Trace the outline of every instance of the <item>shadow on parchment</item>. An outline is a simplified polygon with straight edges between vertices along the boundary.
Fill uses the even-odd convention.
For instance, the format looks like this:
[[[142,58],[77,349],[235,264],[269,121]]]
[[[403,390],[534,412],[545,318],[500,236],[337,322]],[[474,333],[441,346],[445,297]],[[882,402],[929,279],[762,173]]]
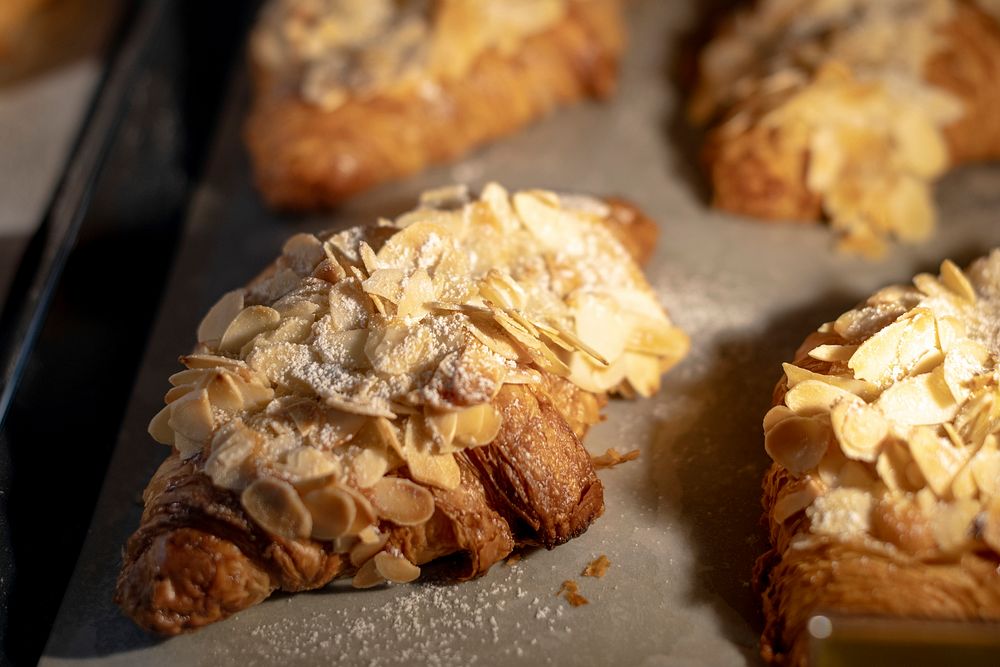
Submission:
[[[650,451],[655,452],[648,463],[647,501],[669,522],[679,524],[692,551],[692,571],[683,575],[689,583],[688,598],[692,602],[713,610],[725,637],[752,656],[757,650],[756,642],[749,646],[747,634],[740,632],[734,614],[758,634],[763,626],[759,602],[750,585],[754,560],[767,549],[767,538],[761,520],[761,479],[770,462],[763,450],[762,417],[769,408],[773,389],[781,374],[781,362],[790,360],[801,341],[820,324],[834,319],[865,296],[830,290],[806,306],[780,314],[763,329],[744,335],[738,332],[724,332],[710,350],[700,352],[706,367],[686,381],[674,384],[668,374],[665,393],[682,396],[693,407],[686,415],[659,422]],[[675,488],[664,489],[664,480],[671,480]]]

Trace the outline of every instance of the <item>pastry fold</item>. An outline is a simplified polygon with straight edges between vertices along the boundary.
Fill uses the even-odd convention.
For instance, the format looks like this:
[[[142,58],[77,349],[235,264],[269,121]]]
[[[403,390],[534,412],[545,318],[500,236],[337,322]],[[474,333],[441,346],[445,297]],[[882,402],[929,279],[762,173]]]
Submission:
[[[1000,621],[1000,456],[996,449],[997,413],[983,406],[997,395],[995,322],[984,326],[981,317],[994,318],[1000,253],[995,252],[964,272],[946,260],[939,277],[921,273],[912,287],[888,287],[807,338],[774,391],[774,407],[764,419],[766,449],[774,461],[764,479],[762,500],[772,548],[757,561],[754,584],[761,593],[766,620],[761,653],[770,664],[807,665],[810,658],[808,623],[815,614],[951,621]]]
[[[125,547],[115,598],[124,613],[145,629],[170,636],[220,620],[279,591],[316,589],[349,574],[357,587],[414,579],[422,565],[443,557],[442,573],[460,580],[479,576],[520,545],[555,547],[583,533],[604,510],[603,488],[581,439],[597,420],[609,392],[649,394],[657,388],[660,373],[683,357],[688,341],[656,306],[632,259],[615,236],[655,241],[656,224],[619,199],[609,203],[534,191],[513,196],[491,184],[478,202],[432,193],[425,206],[403,216],[394,227],[357,228],[328,238],[324,258],[319,240],[302,234],[287,243],[283,257],[248,289],[225,296],[201,323],[198,352],[181,359],[189,368],[172,377],[164,411],[151,422],[150,434],[174,447],[145,490],[142,522]],[[616,364],[579,358],[587,344],[536,311],[517,294],[564,280],[560,293],[585,295],[601,279],[633,303],[637,341],[627,343]],[[465,235],[455,248],[493,257],[503,267],[503,241],[490,241],[477,225],[516,224],[553,213],[563,217],[546,223],[579,225],[582,269],[561,252],[547,257],[552,273],[529,255],[544,227],[509,231],[512,275],[490,270],[484,279],[435,272],[433,261],[454,271],[447,254],[437,255],[448,234]],[[369,311],[367,337],[380,342],[403,326],[415,337],[437,332],[416,358],[400,347],[386,353],[369,342],[363,364],[338,342],[355,337],[364,306],[375,293],[383,312]],[[396,266],[426,266],[440,282],[432,311],[406,296],[406,285],[420,283],[420,270],[402,278]],[[244,329],[267,314],[268,303],[285,314],[250,339]],[[527,337],[519,326],[551,331],[565,349]],[[312,362],[296,371],[295,345],[312,347]],[[211,402],[212,427],[198,435],[201,404]],[[396,416],[383,417],[382,396],[391,396]],[[457,320],[467,329],[464,340],[446,327]],[[540,298],[551,313],[566,307],[549,302],[556,292]],[[330,319],[355,318],[330,334]],[[418,372],[395,368],[404,355]],[[386,280],[396,280],[404,292],[393,296]],[[326,383],[329,376],[344,384],[331,393]],[[311,305],[329,301],[329,316]],[[309,331],[294,319],[315,318]],[[349,514],[328,504],[349,502]],[[512,338],[490,318],[513,328]],[[369,363],[397,370],[364,370]],[[343,363],[360,369],[342,376]],[[242,392],[242,404],[229,390]]]
[[[912,243],[928,237],[934,223],[931,183],[950,166],[1000,157],[1000,122],[993,111],[1000,99],[993,82],[1000,73],[1000,20],[981,3],[971,0],[923,0],[917,3],[851,1],[836,9],[812,1],[796,6],[774,0],[763,0],[730,20],[702,55],[700,81],[688,109],[695,123],[709,128],[702,153],[715,207],[759,219],[807,222],[827,219],[843,239],[843,248],[877,257],[889,237]]]
[[[618,0],[558,0],[566,7],[563,15],[539,32],[523,35],[512,48],[478,51],[464,70],[447,76],[429,72],[424,83],[364,92],[348,92],[346,99],[330,110],[307,100],[294,85],[298,72],[277,71],[256,57],[253,101],[245,132],[256,184],[269,205],[285,209],[303,210],[331,207],[347,197],[381,183],[410,175],[430,165],[455,159],[475,147],[511,133],[559,107],[588,97],[607,98],[615,89],[619,56],[623,48],[623,28]],[[461,49],[464,29],[461,23],[453,30],[439,29],[437,40],[456,42],[455,49]],[[430,12],[439,14],[457,2],[448,0]]]

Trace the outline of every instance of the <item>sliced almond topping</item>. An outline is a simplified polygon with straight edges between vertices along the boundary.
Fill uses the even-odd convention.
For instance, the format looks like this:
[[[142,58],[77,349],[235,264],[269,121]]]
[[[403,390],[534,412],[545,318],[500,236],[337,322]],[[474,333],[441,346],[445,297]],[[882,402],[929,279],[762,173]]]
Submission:
[[[989,352],[981,345],[969,339],[963,339],[953,344],[944,359],[944,379],[955,400],[961,402],[968,398],[971,392],[968,385],[972,379],[985,371],[990,358]]]
[[[953,420],[958,410],[958,406],[945,380],[943,367],[938,367],[934,372],[904,379],[890,386],[879,398],[876,404],[885,416],[895,423],[907,425],[925,425],[938,424]]]
[[[385,578],[376,568],[376,564],[374,559],[370,559],[359,568],[352,581],[352,587],[362,589],[371,588],[382,584],[386,582]]]
[[[423,524],[433,515],[435,506],[432,494],[425,488],[407,480],[396,477],[383,477],[372,486],[370,498],[373,505],[380,516],[398,525],[411,526]]]
[[[831,412],[831,424],[840,447],[848,458],[863,461],[872,462],[877,459],[882,443],[889,433],[889,426],[879,410],[858,400],[852,401],[843,400],[835,404]]]
[[[811,505],[813,501],[823,493],[823,484],[809,476],[786,486],[782,491],[773,508],[773,517],[778,523],[783,523],[789,518]]]
[[[394,583],[407,583],[416,580],[420,574],[420,568],[413,564],[404,557],[395,555],[382,551],[374,556],[372,560],[375,564],[376,570],[387,580]]]
[[[282,252],[284,256],[289,262],[293,270],[303,274],[311,272],[321,260],[325,259],[325,252],[322,244],[316,236],[306,233],[300,233],[294,235],[285,242]]]
[[[860,398],[850,392],[830,384],[816,380],[807,380],[797,384],[785,394],[785,405],[799,416],[811,416],[830,412],[835,405],[841,402],[863,404]]]
[[[948,316],[938,318],[936,322],[938,335],[938,344],[941,350],[946,354],[952,349],[957,342],[966,339],[966,327],[962,321],[954,317]]]
[[[354,497],[334,485],[329,485],[306,493],[302,500],[312,516],[312,530],[311,535],[314,539],[331,540],[345,536],[354,525],[357,512]]]
[[[598,353],[606,360],[613,361],[623,354],[630,335],[629,327],[619,321],[622,316],[621,310],[613,300],[604,295],[588,292],[576,292],[569,302],[573,310],[575,325],[575,332],[579,339]]]
[[[204,449],[204,441],[194,440],[189,438],[180,433],[175,433],[174,440],[174,447],[182,459],[189,459],[202,453]]]
[[[382,478],[389,469],[389,464],[385,446],[380,443],[378,445],[372,444],[365,446],[349,461],[348,468],[356,484],[361,488],[369,488]]]
[[[342,473],[340,463],[329,454],[310,446],[304,446],[293,449],[283,456],[283,462],[276,467],[282,475],[294,484],[331,476],[340,477]]]
[[[776,405],[769,410],[765,415],[763,419],[762,426],[765,433],[773,428],[777,423],[795,415],[786,405]]]
[[[226,293],[208,312],[202,320],[197,329],[197,338],[199,343],[216,344],[222,339],[223,335],[230,324],[243,309],[244,301],[244,291],[240,289]]]
[[[914,491],[918,489],[920,485],[911,483],[906,474],[907,467],[913,462],[909,449],[902,442],[895,440],[888,440],[883,446],[876,463],[876,470],[881,480],[889,490],[895,492]]]
[[[367,294],[377,296],[394,304],[399,302],[403,291],[402,284],[406,277],[405,272],[401,269],[393,268],[375,270],[367,279],[362,282],[362,288]]]
[[[813,358],[821,361],[832,362],[848,362],[859,347],[856,345],[840,345],[824,344],[814,348],[807,354]]]
[[[425,416],[425,423],[434,440],[442,448],[442,451],[450,451],[449,448],[454,438],[458,423],[458,416],[456,411],[432,411]]]
[[[204,472],[211,477],[215,485],[225,489],[238,490],[245,488],[252,480],[255,470],[251,458],[259,442],[259,436],[253,431],[243,426],[237,422],[230,422],[225,429],[220,431],[213,440],[211,453],[204,465]]]
[[[262,478],[255,481],[246,488],[241,495],[241,503],[252,519],[268,532],[280,536],[292,539],[309,537],[312,529],[312,519],[308,510],[293,487],[287,482],[273,478]]]
[[[976,454],[969,462],[969,468],[981,496],[992,497],[1000,496],[1000,453],[997,449],[996,436],[990,435]]]
[[[229,412],[233,412],[244,408],[243,394],[240,387],[244,383],[236,381],[231,373],[225,372],[215,372],[206,378],[204,385],[207,391],[210,404],[214,407]]]
[[[976,304],[976,293],[973,287],[964,272],[950,260],[946,259],[941,265],[940,270],[940,280],[947,288],[958,296],[971,304]]]
[[[366,530],[373,527],[376,523],[378,518],[376,512],[368,499],[352,487],[345,485],[338,487],[353,499],[355,504],[355,517],[354,522],[346,533],[350,535],[367,536]],[[374,540],[368,540],[362,539],[363,542],[369,543]]]
[[[660,388],[661,367],[658,360],[649,356],[632,352],[626,352],[624,356],[626,364],[626,378],[633,389],[641,396],[647,398],[656,394]]]
[[[228,353],[233,353],[238,351],[258,334],[268,331],[276,327],[280,320],[280,314],[272,308],[256,305],[244,309],[235,317],[226,329],[219,344],[219,350]]]
[[[801,475],[815,468],[828,448],[830,436],[829,427],[818,420],[796,416],[784,420],[775,425],[765,436],[765,449],[774,461],[794,474]]]
[[[507,271],[493,268],[487,274],[480,284],[479,289],[481,296],[485,299],[504,309],[524,309],[528,300],[524,290]]]
[[[420,318],[427,312],[426,304],[435,299],[435,289],[432,279],[424,269],[418,269],[410,275],[403,288],[402,294],[397,304],[397,316],[403,318]]]
[[[934,315],[928,311],[911,311],[912,315],[907,319],[902,319],[889,325],[861,344],[847,365],[854,371],[855,378],[883,385],[898,379],[909,373],[912,367],[929,352],[937,349],[937,331]]]
[[[456,413],[455,439],[461,444],[471,447],[476,447],[488,444],[496,438],[502,425],[502,418],[499,412],[490,404],[485,403],[462,410]]]
[[[879,391],[877,386],[869,382],[854,379],[816,373],[785,362],[783,366],[789,389],[804,381],[815,380],[823,382],[845,390],[858,396],[866,401],[871,401],[878,397]]]
[[[170,404],[170,415],[167,424],[176,434],[182,435],[191,440],[199,442],[207,441],[211,436],[214,429],[214,418],[207,390],[202,389],[188,393]]]
[[[169,422],[171,415],[171,405],[166,405],[153,417],[148,426],[147,430],[150,435],[156,442],[166,445],[174,445],[174,430],[170,427]]]
[[[385,545],[388,539],[388,532],[372,535],[373,539],[369,541],[360,541],[351,548],[349,557],[352,566],[358,567],[367,562],[377,553],[381,551]]]
[[[246,371],[248,367],[244,361],[210,354],[192,354],[179,357],[180,362],[190,369],[202,369],[223,368],[237,372]]]
[[[930,487],[939,498],[944,497],[948,491],[952,481],[960,466],[963,458],[959,452],[952,447],[949,441],[941,439],[929,428],[916,428],[911,434],[909,442],[910,451],[917,465]]]
[[[457,488],[461,481],[461,471],[452,454],[435,454],[431,452],[430,435],[420,426],[416,417],[410,417],[407,422],[404,433],[404,439],[403,443],[404,455],[410,474],[415,481],[448,490]]]

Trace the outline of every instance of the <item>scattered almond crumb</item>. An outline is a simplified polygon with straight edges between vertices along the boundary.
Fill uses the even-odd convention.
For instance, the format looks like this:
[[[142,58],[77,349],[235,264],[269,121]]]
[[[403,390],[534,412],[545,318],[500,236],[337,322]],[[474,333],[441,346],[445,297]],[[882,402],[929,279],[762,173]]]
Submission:
[[[623,454],[619,452],[616,448],[608,448],[604,454],[597,456],[591,455],[591,460],[596,469],[612,468],[622,463],[637,459],[640,454],[640,449],[635,449]]]
[[[606,574],[612,562],[603,554],[587,565],[581,576],[601,578]]]
[[[573,580],[565,580],[556,595],[564,594],[565,599],[574,607],[581,606],[589,603],[589,600],[580,594],[577,583]]]
[[[522,558],[522,553],[514,553],[507,558],[505,562],[506,566],[512,566],[519,562]]]

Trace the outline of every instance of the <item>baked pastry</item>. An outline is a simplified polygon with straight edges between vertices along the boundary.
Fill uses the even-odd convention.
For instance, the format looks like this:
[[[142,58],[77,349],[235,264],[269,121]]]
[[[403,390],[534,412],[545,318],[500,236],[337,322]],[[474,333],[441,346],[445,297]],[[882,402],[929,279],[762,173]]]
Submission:
[[[266,598],[271,592],[315,589],[348,574],[359,587],[414,580],[424,563],[450,555],[447,571],[458,580],[480,575],[518,545],[556,546],[582,533],[603,510],[603,489],[580,439],[598,419],[608,392],[647,396],[657,391],[661,374],[686,354],[688,338],[672,324],[617,235],[655,238],[655,225],[626,204],[540,191],[509,193],[494,183],[473,200],[461,188],[427,193],[418,208],[395,219],[330,235],[299,234],[289,239],[279,260],[248,288],[227,293],[201,321],[196,352],[180,358],[186,369],[172,376],[164,410],[151,420],[150,434],[173,450],[146,488],[141,526],[128,541],[115,601],[140,627],[173,635],[218,620]]]
[[[808,337],[777,387],[773,407],[764,418],[765,447],[774,462],[766,476],[763,497],[772,548],[759,562],[757,574],[767,620],[762,642],[763,657],[777,664],[802,665],[808,660],[807,622],[815,613],[965,621],[1000,620],[1000,453],[996,439],[1000,426],[1000,249],[963,271],[946,260],[938,276],[919,274],[910,286],[887,287]]]
[[[382,182],[412,174],[429,165],[454,159],[474,147],[512,132],[559,106],[590,96],[604,99],[614,91],[624,31],[617,0],[273,0],[265,9],[251,39],[255,94],[245,133],[257,185],[270,205],[294,210],[330,207],[348,196]]]
[[[758,218],[814,221],[826,217],[840,236],[842,248],[875,256],[883,252],[888,237],[914,243],[928,237],[935,225],[932,182],[953,164],[1000,157],[1000,121],[993,110],[1000,99],[994,84],[1000,72],[1000,4],[983,0],[857,0],[819,1],[760,0],[750,9],[736,14],[700,56],[700,79],[689,108],[693,121],[710,127],[704,152],[715,207]]]

